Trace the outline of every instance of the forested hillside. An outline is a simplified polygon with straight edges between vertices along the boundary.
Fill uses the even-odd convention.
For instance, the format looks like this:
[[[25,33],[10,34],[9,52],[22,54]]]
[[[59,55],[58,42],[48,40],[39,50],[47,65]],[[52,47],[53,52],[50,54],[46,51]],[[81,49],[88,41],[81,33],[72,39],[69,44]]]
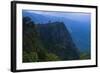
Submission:
[[[68,60],[78,60],[80,57],[80,53],[78,49],[74,43],[69,31],[68,31],[63,22],[50,22],[43,24],[36,24],[33,20],[32,21],[30,17],[23,17],[23,62],[36,62],[49,61],[53,61]]]

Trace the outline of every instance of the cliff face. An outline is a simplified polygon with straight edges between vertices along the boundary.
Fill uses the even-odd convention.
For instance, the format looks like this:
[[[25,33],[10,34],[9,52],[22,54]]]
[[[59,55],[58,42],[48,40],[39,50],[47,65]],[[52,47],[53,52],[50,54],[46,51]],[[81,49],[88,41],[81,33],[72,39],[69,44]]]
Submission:
[[[79,59],[79,52],[73,41],[69,31],[68,30],[65,26],[63,22],[51,22],[44,24],[36,24],[32,21],[31,20],[31,19],[27,17],[28,18],[24,18],[23,21],[23,51],[26,53],[26,51],[29,55],[30,52],[35,52],[36,54],[36,56],[37,60],[35,61],[47,61],[45,60],[50,61],[45,57],[49,56],[46,54],[54,54],[50,56],[56,56],[51,60],[57,59],[55,60],[75,60]],[[31,60],[27,60],[30,58],[27,59],[24,57],[27,62]],[[25,54],[22,55],[26,56],[27,55]],[[32,58],[34,58],[33,56]],[[58,58],[59,56],[59,59]]]
[[[63,60],[78,59],[79,57],[79,52],[73,41],[71,36],[69,32],[65,26],[64,23],[60,22],[52,22],[54,23],[50,23],[37,25],[38,29],[38,33],[41,35],[39,35],[41,40],[44,44],[48,51],[48,52],[52,52],[56,54],[62,58]]]

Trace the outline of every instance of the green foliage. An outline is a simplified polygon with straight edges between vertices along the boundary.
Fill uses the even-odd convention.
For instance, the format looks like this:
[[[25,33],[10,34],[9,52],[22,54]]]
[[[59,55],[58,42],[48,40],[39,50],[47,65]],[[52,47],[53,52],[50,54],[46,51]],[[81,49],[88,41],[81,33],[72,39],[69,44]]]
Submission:
[[[52,53],[43,53],[42,50],[39,54],[39,52],[34,52],[26,53],[28,52],[23,52],[23,62],[37,62],[40,61],[38,62],[47,61],[57,61],[61,59],[56,55]]]
[[[23,53],[23,62],[28,62],[29,61],[29,57],[28,53],[24,52]]]
[[[33,52],[29,53],[23,52],[23,62],[37,62],[38,60],[38,56],[36,52]]]
[[[56,55],[52,53],[48,53],[47,55],[46,53],[46,61],[57,61],[61,59]]]
[[[90,53],[86,52],[82,52],[81,54],[80,52],[80,58],[81,60],[86,59],[90,59]]]

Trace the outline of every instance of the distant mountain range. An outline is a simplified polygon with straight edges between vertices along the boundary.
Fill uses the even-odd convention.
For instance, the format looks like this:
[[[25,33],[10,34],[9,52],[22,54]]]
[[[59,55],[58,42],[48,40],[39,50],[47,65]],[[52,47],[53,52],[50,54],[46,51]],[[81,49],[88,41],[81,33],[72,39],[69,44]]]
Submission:
[[[81,21],[83,20],[79,21],[75,21],[75,17],[73,17],[73,19],[68,18],[67,16],[63,17],[59,16],[61,17],[57,16],[49,15],[50,14],[46,15],[44,11],[44,14],[39,14],[35,12],[36,13],[32,12],[31,13],[27,11],[23,11],[23,17],[26,17],[27,16],[31,18],[32,20],[33,21],[37,24],[42,24],[43,27],[43,24],[46,24],[54,22],[59,22],[57,21],[62,22],[63,22],[65,26],[69,31],[72,37],[73,41],[76,45],[81,51],[87,51],[88,50],[89,52],[90,48],[90,45],[91,47],[90,43],[90,41],[91,43],[90,38],[91,33],[90,35],[90,29],[91,25],[90,27],[90,21],[84,21],[86,20]]]

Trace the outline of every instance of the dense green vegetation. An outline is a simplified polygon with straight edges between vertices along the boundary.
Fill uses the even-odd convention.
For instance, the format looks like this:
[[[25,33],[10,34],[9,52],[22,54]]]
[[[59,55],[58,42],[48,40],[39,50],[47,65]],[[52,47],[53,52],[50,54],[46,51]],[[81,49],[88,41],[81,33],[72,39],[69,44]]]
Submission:
[[[91,55],[90,52],[81,52],[80,55],[80,60],[89,59],[91,59]]]

